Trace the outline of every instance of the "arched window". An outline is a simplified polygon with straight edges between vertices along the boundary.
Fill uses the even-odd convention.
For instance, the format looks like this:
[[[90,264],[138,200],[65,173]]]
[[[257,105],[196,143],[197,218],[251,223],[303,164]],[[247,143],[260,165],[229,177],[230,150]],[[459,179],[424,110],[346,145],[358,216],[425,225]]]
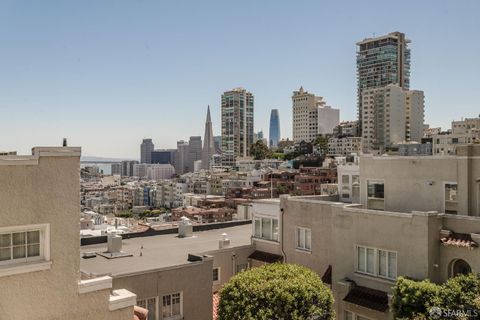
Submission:
[[[458,275],[462,274],[466,275],[472,272],[470,265],[465,261],[461,259],[457,259],[451,262],[450,273],[450,277],[454,277]]]

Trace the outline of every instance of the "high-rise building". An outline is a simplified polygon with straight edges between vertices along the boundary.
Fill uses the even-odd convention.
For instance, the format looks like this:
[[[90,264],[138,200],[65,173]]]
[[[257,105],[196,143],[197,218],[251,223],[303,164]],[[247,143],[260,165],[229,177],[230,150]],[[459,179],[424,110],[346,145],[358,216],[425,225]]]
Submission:
[[[272,109],[271,112],[270,120],[269,135],[269,146],[272,147],[277,147],[280,140],[280,125],[279,114],[278,109]]]
[[[134,169],[133,169],[135,164],[138,164],[138,161],[122,161],[121,164],[121,176],[125,177],[134,175]]]
[[[151,156],[151,163],[156,164],[174,164],[174,158],[176,151],[175,149],[165,149],[161,150],[156,150],[152,151]]]
[[[177,142],[177,149],[175,163],[176,167],[175,168],[176,173],[180,175],[185,173],[189,171],[189,143],[183,140],[181,140]]]
[[[120,163],[112,163],[111,166],[111,175],[121,175],[122,171],[122,164]]]
[[[363,148],[364,152],[368,152],[372,150],[383,150],[387,147],[407,141],[420,141],[423,131],[424,109],[424,100],[422,91],[416,91],[406,90],[393,83],[384,87],[364,90],[362,96],[364,126],[362,135],[363,139]]]
[[[363,90],[384,87],[390,84],[396,84],[402,88],[409,90],[410,78],[410,50],[407,45],[411,42],[405,38],[405,34],[398,32],[394,32],[378,37],[365,39],[357,43],[357,70],[358,92],[358,102],[359,134],[362,135],[363,127],[367,124],[363,118],[362,95]]]
[[[325,106],[326,104],[322,97],[312,94],[300,87],[299,91],[294,91],[292,96],[293,126],[293,139],[295,142],[299,142],[303,141],[310,142],[318,136],[318,109]]]
[[[334,130],[339,124],[339,118],[340,110],[333,108],[329,106],[322,106],[318,108],[318,134],[323,135],[329,134],[333,134]]]
[[[222,165],[227,166],[234,166],[237,157],[245,157],[250,155],[249,149],[253,142],[254,116],[254,95],[243,88],[236,88],[222,94],[221,100],[222,120]]]
[[[143,139],[141,146],[141,152],[140,163],[151,163],[151,154],[153,150],[154,152],[154,145],[152,141],[152,139]]]
[[[201,168],[207,171],[210,167],[210,162],[212,157],[215,153],[215,141],[214,141],[212,125],[209,106],[208,105],[205,125],[205,129],[203,145],[202,154],[202,164]]]
[[[215,150],[216,154],[220,154],[219,155],[223,152],[221,150],[222,148],[222,136],[214,136],[214,140]]]
[[[189,157],[188,168],[188,172],[194,172],[194,165],[195,161],[203,159],[202,158],[202,140],[201,136],[191,136],[189,139]]]

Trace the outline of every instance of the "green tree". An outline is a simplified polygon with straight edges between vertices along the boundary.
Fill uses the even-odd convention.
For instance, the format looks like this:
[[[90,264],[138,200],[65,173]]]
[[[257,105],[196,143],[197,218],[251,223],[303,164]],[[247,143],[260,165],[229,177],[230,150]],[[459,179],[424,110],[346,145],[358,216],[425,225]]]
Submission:
[[[321,135],[314,140],[313,145],[318,147],[320,150],[321,155],[323,155],[327,154],[328,150],[328,137]]]
[[[241,319],[246,320],[263,320],[288,319],[292,320],[309,319],[329,320],[335,318],[333,308],[333,296],[329,288],[323,284],[318,275],[309,269],[298,265],[277,263],[266,265],[239,273],[231,279],[222,289],[220,293],[219,313],[219,320]]]
[[[459,275],[450,279],[442,285],[431,283],[429,280],[417,281],[399,277],[393,289],[393,293],[392,310],[396,319],[442,319],[446,318],[456,320],[463,320],[470,317],[465,315],[476,315],[480,316],[480,276],[472,273],[467,275]],[[430,315],[431,307],[436,307],[441,314]],[[453,311],[456,314],[446,316],[445,312]]]
[[[250,155],[256,160],[261,160],[272,157],[272,153],[268,147],[262,140],[259,140],[250,146]]]

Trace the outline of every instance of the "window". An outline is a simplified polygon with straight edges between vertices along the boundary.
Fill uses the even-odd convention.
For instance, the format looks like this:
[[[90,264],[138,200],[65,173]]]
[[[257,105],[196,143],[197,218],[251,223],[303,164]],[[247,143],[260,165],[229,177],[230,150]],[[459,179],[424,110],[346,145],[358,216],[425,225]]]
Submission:
[[[367,183],[367,207],[368,209],[379,210],[384,210],[384,182],[382,181],[368,180]]]
[[[182,316],[182,294],[180,293],[174,293],[172,294],[164,295],[163,298],[163,307],[162,309],[163,319],[169,320],[180,319]]]
[[[26,226],[0,228],[0,266],[4,265],[24,263],[35,261],[49,260],[48,246],[46,245],[48,241],[48,225],[32,225]]]
[[[144,308],[148,310],[148,320],[158,320],[157,303],[157,297],[153,297],[147,299],[137,300],[137,306]]]
[[[311,251],[311,229],[306,228],[302,227],[297,227],[296,230],[297,235],[296,248],[301,250],[310,251]]]
[[[255,218],[254,221],[254,236],[257,238],[263,239],[267,240],[278,241],[278,229],[279,231],[278,224],[278,219],[266,218]]]
[[[458,212],[458,205],[457,194],[458,186],[456,182],[446,182],[444,185],[444,196],[445,200],[444,205],[444,209],[445,213],[452,214],[457,214]]]
[[[378,277],[395,280],[397,276],[397,253],[393,251],[389,251],[380,249],[372,248],[361,246],[356,246],[356,272],[363,273]]]
[[[216,284],[220,283],[220,268],[218,267],[214,268],[213,269],[213,273],[212,275],[213,283]]]

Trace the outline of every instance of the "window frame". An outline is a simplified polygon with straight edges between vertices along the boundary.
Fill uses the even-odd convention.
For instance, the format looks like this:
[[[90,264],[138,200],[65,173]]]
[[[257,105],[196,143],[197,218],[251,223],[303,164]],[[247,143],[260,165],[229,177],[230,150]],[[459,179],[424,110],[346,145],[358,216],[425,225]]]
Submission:
[[[312,240],[312,235],[311,228],[304,227],[300,226],[296,226],[295,229],[295,239],[296,249],[302,251],[307,252],[311,252],[312,250],[312,243],[311,238]],[[300,246],[298,234],[299,230],[301,233],[303,230],[303,235],[304,247]],[[310,233],[310,244],[308,249],[307,245],[307,231],[311,232]]]
[[[456,185],[457,189],[456,191],[457,193],[457,201],[456,199],[457,207],[457,213],[456,213],[458,216],[458,182],[450,181],[444,181],[443,184],[442,192],[443,194],[443,213],[446,213],[446,200],[447,202],[446,195],[446,190],[445,190],[447,185]],[[454,213],[450,213],[448,214],[452,214]]]
[[[386,196],[386,190],[385,185],[386,187],[385,180],[383,179],[371,179],[367,178],[366,181],[366,192],[365,194],[366,200],[365,202],[368,210],[370,210],[385,211],[386,205],[386,199],[385,194]],[[383,184],[383,198],[371,197],[369,197],[369,183],[379,183]],[[369,207],[369,199],[376,199],[377,201],[381,199],[383,200],[383,208],[381,209],[374,209]]]
[[[355,273],[359,274],[378,278],[383,279],[389,281],[395,281],[398,277],[398,251],[392,250],[361,245],[355,245],[355,252],[354,267]],[[386,256],[387,262],[386,266],[387,274],[386,276],[380,274],[380,256],[379,252],[381,251],[386,252]],[[367,272],[368,261],[367,259],[368,255],[367,253],[368,249],[374,250],[373,263],[374,263],[373,267],[374,273]],[[395,254],[395,277],[390,277],[389,272],[389,253]],[[359,270],[359,248],[365,249],[365,271]]]
[[[183,291],[178,291],[180,292],[175,292],[164,294],[162,296],[162,306],[161,311],[163,320],[175,320],[182,319],[183,317]],[[173,295],[176,295],[174,294],[179,294],[180,298],[180,314],[178,315],[173,315],[173,302],[172,304],[173,299]],[[170,314],[172,315],[164,317],[163,314],[163,306],[164,308],[163,302],[164,298],[168,296],[170,297]]]
[[[279,223],[279,219],[277,218],[261,216],[255,216],[253,220],[253,238],[278,243],[279,241],[279,234],[280,230]],[[271,220],[270,221],[270,237],[268,238],[264,236],[263,231],[263,219]],[[257,222],[259,222],[259,230],[260,234],[258,235],[256,231],[257,226]],[[276,220],[276,224],[277,232],[275,232],[274,223]]]
[[[212,281],[214,285],[216,284],[220,284],[221,280],[221,268],[219,267],[213,267],[212,272]],[[215,270],[217,270],[217,280],[215,280],[213,275],[214,275]]]
[[[360,316],[362,318],[363,318],[367,320],[372,320],[371,318],[361,315],[358,314],[352,311],[348,310],[344,310],[344,319],[347,319],[347,313],[351,314],[352,318],[350,319],[354,320],[358,320]]]
[[[10,246],[2,248],[10,248],[10,259],[8,260],[0,261],[0,269],[9,268],[14,268],[18,266],[39,262],[46,262],[50,261],[50,224],[33,224],[31,225],[24,225],[18,226],[4,227],[0,228],[0,235],[6,234],[10,234]],[[24,258],[13,258],[13,233],[25,233],[25,244],[24,244],[26,252]],[[27,232],[31,232],[33,231],[39,231],[39,255],[32,257],[28,257],[28,239]]]
[[[159,320],[159,297],[157,296],[153,297],[150,297],[142,299],[137,299],[136,305],[146,309],[149,310],[148,307],[148,301],[152,299],[155,299],[155,320]]]

